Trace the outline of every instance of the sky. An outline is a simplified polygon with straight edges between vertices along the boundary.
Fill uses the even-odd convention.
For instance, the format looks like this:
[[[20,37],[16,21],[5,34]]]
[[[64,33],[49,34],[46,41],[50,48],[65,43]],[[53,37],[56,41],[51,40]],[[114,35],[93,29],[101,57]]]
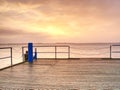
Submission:
[[[53,43],[64,42],[73,43],[71,42],[78,43],[87,43],[108,42],[120,42],[120,0],[0,0],[0,43],[25,43],[29,42],[38,43]]]

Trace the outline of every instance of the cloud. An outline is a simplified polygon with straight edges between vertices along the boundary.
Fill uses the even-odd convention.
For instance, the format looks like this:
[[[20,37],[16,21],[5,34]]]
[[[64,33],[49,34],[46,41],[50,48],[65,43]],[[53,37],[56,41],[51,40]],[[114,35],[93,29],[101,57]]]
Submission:
[[[10,42],[8,43],[14,43],[15,42],[20,43],[24,42],[24,43],[32,41],[33,42],[37,42],[35,43],[39,42],[43,42],[47,40],[51,40],[52,37],[46,33],[33,33],[20,30],[12,30],[8,29],[10,30],[0,29],[0,41],[4,43]]]
[[[23,34],[25,33],[17,30],[14,30],[16,31],[10,30],[0,29],[0,36],[9,35],[16,35]]]
[[[101,36],[107,36],[106,41],[113,35],[114,36],[119,35],[113,32],[120,32],[119,28],[120,16],[119,5],[120,7],[120,1],[118,0],[67,0],[1,0],[0,3],[0,35],[1,39],[3,39],[7,41],[17,38],[19,42],[22,37],[23,36],[26,41],[30,39],[31,40],[41,39],[39,40],[42,41],[60,41],[64,40],[69,41],[69,40],[76,41],[76,37],[81,41],[88,41],[90,37],[95,37],[98,42],[97,38],[100,38],[99,34],[104,34]]]

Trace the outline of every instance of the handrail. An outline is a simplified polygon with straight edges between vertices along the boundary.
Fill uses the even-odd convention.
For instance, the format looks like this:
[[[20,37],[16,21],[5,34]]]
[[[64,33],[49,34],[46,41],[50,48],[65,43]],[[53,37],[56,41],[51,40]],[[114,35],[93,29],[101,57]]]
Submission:
[[[43,45],[45,46],[40,45],[38,46],[32,46],[35,47],[71,47],[68,45]],[[23,46],[23,48],[27,48],[29,46]]]
[[[54,51],[52,52],[43,52],[37,51],[37,53],[54,53],[55,55],[55,59],[57,59],[57,54],[60,53],[68,53],[68,60],[70,57],[70,46],[66,45],[46,45],[42,46],[33,46],[34,48],[43,47],[53,47],[54,49]],[[59,51],[58,53],[57,48],[59,47],[64,47],[68,48],[68,50],[64,52],[63,51],[61,52]],[[22,49],[22,54],[24,57],[24,48],[27,48],[27,46],[23,46]]]
[[[11,47],[0,47],[0,49],[9,49],[13,47]]]
[[[112,47],[117,47],[115,46],[119,47],[118,46],[120,47],[120,45],[110,45],[110,59],[112,59],[112,53],[120,53],[120,51],[112,51]]]
[[[1,59],[11,58],[11,56],[8,56],[0,58]]]
[[[113,46],[120,46],[120,45],[110,45]]]

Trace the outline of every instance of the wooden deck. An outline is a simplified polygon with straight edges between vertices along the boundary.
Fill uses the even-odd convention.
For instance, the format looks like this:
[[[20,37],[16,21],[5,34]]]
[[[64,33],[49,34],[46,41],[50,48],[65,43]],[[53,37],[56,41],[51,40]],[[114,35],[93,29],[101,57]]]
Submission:
[[[75,60],[69,59],[71,60],[38,60],[31,64],[26,63],[22,64],[0,71],[0,90],[43,90],[120,90],[120,60],[114,60],[96,59],[85,59]]]

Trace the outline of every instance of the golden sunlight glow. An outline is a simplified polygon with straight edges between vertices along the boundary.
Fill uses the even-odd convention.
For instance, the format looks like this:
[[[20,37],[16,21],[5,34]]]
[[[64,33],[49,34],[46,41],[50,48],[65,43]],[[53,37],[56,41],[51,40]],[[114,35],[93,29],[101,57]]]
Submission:
[[[49,26],[43,27],[38,26],[36,27],[37,26],[33,27],[34,26],[28,27],[28,28],[30,32],[35,32],[39,33],[40,32],[47,33],[54,36],[59,35],[66,35],[66,34],[63,29],[62,31],[60,28],[61,27],[51,26],[47,25]]]
[[[59,29],[61,27],[49,26],[48,26],[45,31],[50,33],[54,35],[65,35],[65,32]]]

